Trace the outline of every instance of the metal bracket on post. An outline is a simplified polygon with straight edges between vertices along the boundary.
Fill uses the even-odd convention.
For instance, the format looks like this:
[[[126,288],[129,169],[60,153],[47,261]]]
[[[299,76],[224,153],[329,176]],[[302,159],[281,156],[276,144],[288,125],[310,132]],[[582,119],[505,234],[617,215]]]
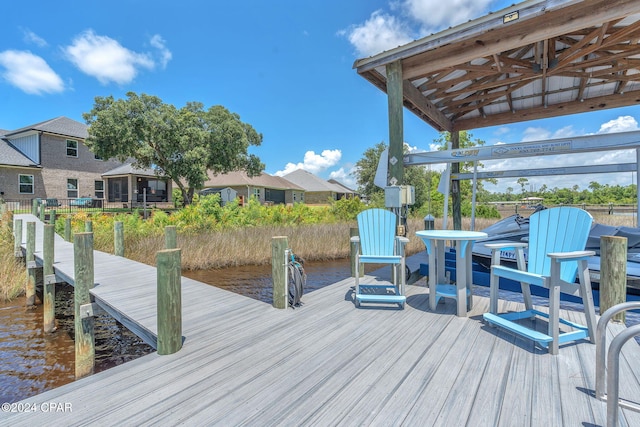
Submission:
[[[96,316],[105,313],[103,309],[96,303],[87,303],[89,304],[84,304],[80,306],[80,318],[83,319]]]

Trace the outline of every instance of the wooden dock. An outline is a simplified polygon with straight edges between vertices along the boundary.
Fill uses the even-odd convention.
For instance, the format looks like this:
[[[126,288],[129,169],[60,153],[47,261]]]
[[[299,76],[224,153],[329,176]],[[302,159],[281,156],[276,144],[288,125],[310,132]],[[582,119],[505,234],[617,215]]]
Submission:
[[[595,398],[595,344],[580,342],[561,346],[560,355],[552,356],[526,341],[485,325],[481,319],[488,306],[488,299],[478,295],[469,318],[456,317],[454,301],[442,302],[434,313],[428,309],[428,290],[423,286],[408,286],[406,310],[380,306],[356,309],[353,303],[353,280],[349,278],[303,296],[304,306],[294,310],[278,310],[265,303],[183,278],[183,347],[179,352],[165,357],[154,353],[20,402],[29,405],[30,411],[0,414],[0,425],[192,425],[280,425],[535,426],[594,426],[606,423],[606,404]],[[96,301],[117,319],[152,343],[155,338],[156,273],[155,268],[106,254],[95,253],[95,279],[98,284],[92,291]],[[640,401],[640,347],[633,341],[625,346],[622,358],[621,398]],[[58,275],[73,283],[73,259],[62,238],[56,242],[55,268]],[[640,414],[620,409],[621,426],[640,426]],[[516,309],[520,303],[501,300],[501,310]],[[565,317],[580,321],[582,313],[566,310]],[[414,270],[420,258],[408,260]],[[36,218],[20,215],[25,222]]]

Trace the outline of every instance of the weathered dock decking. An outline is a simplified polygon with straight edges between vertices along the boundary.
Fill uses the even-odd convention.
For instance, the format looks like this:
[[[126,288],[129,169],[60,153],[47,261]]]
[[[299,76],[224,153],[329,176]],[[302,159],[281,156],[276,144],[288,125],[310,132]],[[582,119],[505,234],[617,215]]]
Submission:
[[[551,356],[528,342],[484,325],[481,319],[488,306],[488,299],[476,295],[469,319],[455,316],[455,303],[449,300],[433,312],[428,309],[428,289],[409,285],[406,310],[400,311],[395,307],[355,308],[352,301],[353,280],[349,278],[304,296],[304,306],[295,310],[276,310],[271,305],[183,278],[183,348],[173,355],[161,356],[154,353],[28,399],[34,411],[0,414],[1,425],[184,425],[306,425],[571,426],[605,425],[607,405],[592,397],[595,386],[595,346],[587,342],[563,345],[558,356]],[[95,299],[126,322],[139,322],[149,335],[155,334],[155,269],[97,252]],[[633,341],[624,347],[621,380],[621,397],[638,401],[640,394],[640,347]],[[640,426],[640,414],[621,409],[621,426]],[[68,267],[63,242],[56,246],[56,270]],[[45,413],[50,404],[70,405],[71,410]],[[501,310],[515,309],[519,303],[501,301]],[[579,312],[563,313],[574,321],[583,317]],[[118,268],[117,261],[129,266]]]

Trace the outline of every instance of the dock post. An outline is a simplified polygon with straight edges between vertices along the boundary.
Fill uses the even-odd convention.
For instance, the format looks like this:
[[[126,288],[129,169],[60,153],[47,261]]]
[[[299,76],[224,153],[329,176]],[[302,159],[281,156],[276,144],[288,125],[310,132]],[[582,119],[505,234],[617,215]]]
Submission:
[[[166,226],[165,229],[165,248],[168,249],[173,249],[177,248],[177,227],[175,226]]]
[[[92,222],[91,220],[86,220],[85,223],[85,232],[90,233],[94,232],[93,231]]]
[[[55,225],[57,212],[56,211],[55,209],[54,209],[50,211],[49,223]]]
[[[39,205],[38,215],[40,220],[40,221],[44,222],[45,221],[46,203],[44,200],[42,200]]]
[[[123,221],[114,221],[114,254],[117,256],[124,257],[125,252],[124,241],[124,236]]]
[[[56,281],[53,267],[54,257],[54,249],[55,227],[52,223],[44,225],[43,246],[43,302],[44,306],[43,321],[43,329],[46,334],[55,331],[55,285]]]
[[[32,202],[32,212],[31,212],[33,216],[38,216],[38,210],[39,206],[38,199],[33,199]]]
[[[93,233],[85,233],[74,234],[74,271],[75,275],[74,294],[74,315],[75,337],[75,375],[77,379],[93,374],[95,361],[94,316],[84,316],[81,312],[81,306],[91,304],[90,290],[94,284],[94,265],[93,242]]]
[[[64,237],[65,241],[70,242],[71,242],[72,229],[71,222],[71,218],[66,216],[65,220],[64,233]]]
[[[350,241],[350,255],[351,273],[351,277],[355,277],[355,270],[356,272],[355,266],[356,254],[358,250],[358,244]],[[352,227],[350,230],[350,238],[352,237],[359,236],[358,228]],[[360,277],[364,277],[364,270],[362,262],[359,267]]]
[[[36,271],[37,265],[35,259],[35,242],[36,226],[35,222],[27,222],[27,229],[26,260],[26,306],[34,306],[36,301]]]
[[[14,222],[14,255],[17,257],[22,257],[23,255],[21,248],[23,229],[23,224],[22,219],[16,219]]]
[[[601,248],[600,283],[600,313],[602,314],[608,309],[620,303],[626,302],[626,273],[627,251],[627,238],[616,236],[601,236],[600,241]],[[625,312],[623,311],[612,318],[613,321],[625,323]]]
[[[276,236],[272,238],[272,254],[271,258],[273,289],[273,304],[274,308],[285,309],[288,307],[288,298],[286,286],[286,267],[287,263],[285,257],[285,252],[288,247],[288,240],[287,236]]]
[[[157,351],[159,355],[167,355],[172,354],[180,350],[182,346],[182,315],[181,292],[181,249],[166,249],[157,252],[156,262],[157,266]]]

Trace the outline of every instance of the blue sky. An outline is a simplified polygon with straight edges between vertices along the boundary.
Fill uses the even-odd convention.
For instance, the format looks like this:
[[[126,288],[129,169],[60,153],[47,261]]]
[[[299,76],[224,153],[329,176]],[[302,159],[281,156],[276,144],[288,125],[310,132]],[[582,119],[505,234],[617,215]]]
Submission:
[[[0,47],[0,129],[15,129],[61,115],[83,122],[82,113],[91,110],[95,96],[125,97],[127,91],[154,95],[178,107],[195,100],[207,106],[222,105],[239,115],[265,137],[262,145],[251,150],[265,162],[267,174],[281,174],[302,167],[326,179],[334,178],[355,188],[352,169],[366,149],[388,139],[387,96],[353,71],[354,61],[511,5],[514,1],[448,0],[445,8],[440,0],[330,0],[310,2],[276,0],[235,2],[116,0],[97,2],[60,0],[4,3]],[[508,143],[619,130],[637,130],[640,117],[638,107],[627,108],[476,130],[471,134],[491,144]],[[611,174],[599,177],[531,178],[531,186],[570,187],[576,184],[585,189],[590,181],[626,185],[631,184],[631,174]],[[428,151],[439,133],[410,113],[405,111],[405,141],[412,147]],[[498,186],[486,185],[488,190],[520,189],[514,180],[504,180]],[[547,168],[557,161],[566,165],[566,159],[545,159]],[[628,158],[629,153],[612,154],[612,161]],[[508,168],[525,166],[514,161]],[[573,159],[578,165],[585,159]],[[504,167],[490,164],[486,168]]]

